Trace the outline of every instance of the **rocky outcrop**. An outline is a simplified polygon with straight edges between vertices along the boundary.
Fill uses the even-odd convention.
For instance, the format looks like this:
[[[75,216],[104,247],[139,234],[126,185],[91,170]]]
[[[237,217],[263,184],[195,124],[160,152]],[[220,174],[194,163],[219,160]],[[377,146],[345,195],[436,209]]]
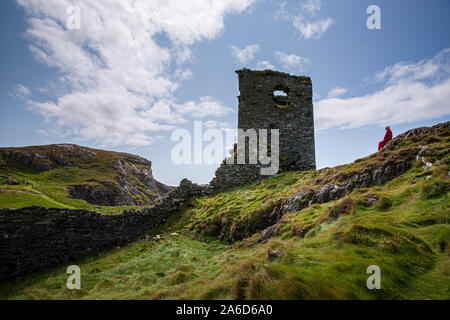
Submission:
[[[17,163],[27,168],[33,169],[39,171],[47,171],[51,170],[51,162],[49,158],[45,155],[37,153],[30,153],[18,152],[2,149],[0,149],[0,154],[4,158]]]
[[[75,199],[79,199],[84,200],[89,203],[98,205],[107,206],[111,206],[134,205],[136,204],[134,200],[130,201],[131,197],[120,189],[118,183],[113,183],[104,182],[100,183],[93,184],[71,185],[66,187],[66,190],[70,196]]]
[[[409,156],[402,158],[389,158],[383,163],[375,165],[362,171],[347,172],[338,174],[328,177],[324,177],[316,179],[311,183],[316,185],[314,189],[302,190],[285,199],[281,199],[270,208],[255,214],[257,218],[251,217],[243,220],[231,221],[219,215],[215,216],[204,222],[199,223],[193,227],[198,233],[216,237],[220,240],[231,243],[231,242],[244,239],[258,232],[262,232],[262,237],[266,240],[276,235],[277,228],[284,215],[302,210],[313,204],[322,204],[342,198],[348,193],[357,188],[364,188],[382,184],[395,178],[406,172],[411,166],[411,161],[420,150],[416,148],[413,152],[407,153]],[[330,183],[333,181],[343,181],[340,183]]]
[[[257,232],[261,232],[262,238],[266,240],[277,235],[278,224],[282,222],[282,218],[285,214],[297,212],[304,209],[313,204],[321,204],[340,199],[355,189],[381,185],[398,177],[411,168],[413,161],[420,161],[428,163],[425,158],[435,154],[431,148],[421,145],[415,145],[416,142],[421,141],[432,144],[437,139],[436,135],[446,137],[450,136],[450,122],[431,127],[427,127],[410,130],[392,140],[382,151],[371,157],[376,157],[376,161],[364,160],[359,160],[355,162],[368,161],[367,165],[351,170],[339,170],[334,174],[325,173],[312,181],[310,189],[300,191],[273,204],[272,210],[263,210],[258,215],[258,219],[252,219],[232,222],[223,217],[217,216],[208,221],[209,225],[200,224],[195,227],[199,232],[218,237],[222,241],[230,242],[246,238]],[[308,230],[302,230],[298,235],[305,235]],[[428,170],[430,165],[422,166],[422,170]]]
[[[7,178],[4,183],[6,185],[19,185],[19,182],[11,178]]]
[[[0,156],[8,165],[19,166],[39,171],[49,171],[63,167],[75,167],[79,170],[86,170],[93,174],[89,180],[64,186],[69,196],[75,199],[84,200],[92,204],[106,206],[128,206],[147,205],[157,198],[173,189],[157,181],[152,174],[151,161],[134,155],[93,149],[71,144],[57,144],[59,145],[39,146],[20,148],[0,148]],[[105,177],[105,173],[110,173],[112,177]]]
[[[138,205],[146,204],[142,201],[136,200],[143,196],[144,198],[153,199],[160,197],[174,188],[163,184],[154,179],[151,166],[151,162],[144,159],[138,159],[138,160],[127,157],[125,158],[116,160],[113,164],[113,168],[118,171],[117,182],[120,187],[126,203],[134,203]]]
[[[380,153],[380,160],[384,158],[386,160],[371,165],[363,170],[359,170],[347,172],[338,172],[336,175],[320,177],[315,180],[316,184],[323,185],[315,191],[311,189],[301,191],[291,196],[277,204],[272,212],[265,219],[270,226],[262,231],[262,237],[266,240],[272,237],[276,236],[276,230],[278,226],[272,222],[276,219],[278,223],[285,214],[297,212],[315,203],[319,204],[340,199],[353,190],[357,188],[365,188],[373,186],[381,185],[403,174],[410,169],[414,160],[425,161],[425,157],[435,154],[432,149],[421,145],[402,148],[398,153],[392,152],[402,147],[422,140],[429,143],[436,139],[435,135],[446,137],[450,136],[450,122],[446,122],[432,127],[425,127],[410,130],[398,136],[389,143]],[[378,201],[377,197],[368,199],[368,204],[372,205]],[[329,182],[340,181],[339,184]],[[424,165],[423,170],[429,170]],[[307,233],[304,232],[299,235],[303,236]]]
[[[314,196],[317,199],[316,193],[312,189],[308,189],[308,190],[301,191],[295,194],[284,201],[282,203],[279,210],[282,215],[286,213],[293,212],[297,212],[309,206],[311,200]]]
[[[67,192],[72,198],[84,200],[92,204],[107,206],[116,206],[145,205],[162,196],[174,188],[163,184],[155,180],[152,173],[151,162],[145,159],[137,160],[132,158],[116,159],[112,164],[116,173],[115,182],[110,182],[96,181],[92,183],[77,185],[70,185],[66,187]]]
[[[431,127],[421,127],[412,129],[405,132],[399,135],[391,141],[390,145],[396,145],[391,142],[409,141],[416,142],[424,137],[429,137],[427,138],[433,139],[433,135],[447,135],[448,131],[450,128],[450,121],[438,124]],[[428,142],[433,142],[429,140]]]

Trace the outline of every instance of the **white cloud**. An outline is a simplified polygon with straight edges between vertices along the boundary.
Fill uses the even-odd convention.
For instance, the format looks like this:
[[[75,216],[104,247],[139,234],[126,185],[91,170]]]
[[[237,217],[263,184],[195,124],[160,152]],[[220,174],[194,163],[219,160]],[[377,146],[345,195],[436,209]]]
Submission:
[[[192,60],[192,51],[188,48],[186,47],[181,50],[177,50],[175,51],[176,57],[176,62],[179,66],[180,65],[188,61]]]
[[[189,69],[177,69],[175,72],[175,78],[182,80],[188,80],[192,78],[193,76],[193,74],[191,70]]]
[[[333,98],[341,96],[345,94],[348,90],[346,88],[336,87],[332,89],[331,89],[328,95],[328,98]]]
[[[83,139],[93,139],[105,144],[114,145],[128,144],[135,145],[144,145],[152,142],[151,132],[170,129],[177,124],[184,123],[186,115],[220,116],[228,111],[220,110],[221,103],[209,97],[200,98],[199,102],[176,103],[174,93],[183,81],[192,77],[190,69],[183,68],[182,64],[192,59],[192,53],[189,46],[196,42],[216,38],[223,31],[225,15],[244,12],[255,0],[226,0],[220,1],[198,0],[187,1],[181,0],[130,0],[102,1],[78,0],[75,4],[81,8],[81,30],[67,30],[66,25],[68,17],[67,8],[75,3],[69,0],[16,0],[26,11],[29,27],[27,32],[32,41],[29,49],[39,61],[57,70],[60,77],[57,88],[53,87],[55,82],[49,85],[51,92],[58,92],[52,101],[34,101],[30,104],[56,125],[69,127],[73,134]],[[163,45],[157,41],[161,34],[171,40]],[[191,114],[185,110],[196,111]]]
[[[274,15],[274,17],[276,20],[280,19],[285,20],[289,20],[288,17],[289,15],[287,10],[286,9],[287,2],[285,1],[278,3],[278,8]]]
[[[448,76],[450,73],[450,48],[448,48],[443,50],[432,59],[427,59],[420,61],[417,63],[412,63],[402,62],[386,68],[383,71],[376,74],[375,79],[379,81],[383,81],[387,80],[389,84],[396,83],[402,81],[415,81],[424,80],[432,78],[442,78]]]
[[[290,12],[295,10],[290,10],[286,9],[287,2],[281,3],[279,10],[275,13],[275,17],[290,21],[295,29],[300,33],[300,39],[320,39],[323,34],[334,24],[334,20],[330,17],[324,18],[318,18],[317,16],[322,7],[322,0],[307,0],[300,4],[296,14],[291,14]]]
[[[23,100],[27,98],[31,95],[31,93],[30,89],[25,86],[21,84],[16,84],[18,85],[15,85],[11,93],[10,94],[11,97],[18,99]]]
[[[276,67],[269,62],[267,61],[259,61],[257,64],[256,69],[261,70],[276,70]]]
[[[241,13],[252,5],[256,0],[224,0],[220,1],[198,0],[192,0],[188,1],[182,0],[176,0],[164,1],[164,5],[158,0],[150,1],[146,0],[144,1],[130,1],[131,3],[138,2],[143,11],[152,21],[154,25],[166,32],[172,41],[187,45],[203,39],[213,39],[224,29],[224,18],[227,13]]]
[[[283,67],[290,72],[304,72],[306,67],[310,62],[308,58],[302,57],[292,54],[288,54],[284,52],[280,51],[276,51],[275,54],[276,59],[280,62]]]
[[[260,46],[256,44],[251,44],[253,45],[249,45],[242,49],[234,45],[230,46],[231,53],[233,57],[237,59],[240,63],[245,64],[249,63],[250,62],[254,59],[255,54],[260,50]]]
[[[300,33],[300,37],[306,39],[320,39],[323,34],[329,29],[334,22],[330,17],[310,22],[306,21],[302,16],[296,16],[292,22],[294,26]]]
[[[357,128],[369,125],[379,125],[408,123],[429,120],[450,115],[448,104],[450,100],[450,49],[445,49],[433,58],[420,61],[416,63],[401,63],[387,68],[374,77],[378,80],[384,80],[386,84],[384,88],[376,92],[359,97],[347,98],[329,98],[318,101],[315,105],[316,128],[320,131],[335,128],[342,129]]]
[[[175,104],[174,108],[177,113],[181,115],[189,115],[190,117],[201,118],[212,116],[216,116],[220,117],[233,112],[233,109],[227,107],[220,101],[214,98],[209,96],[199,98],[201,99],[197,102],[191,101],[179,105]]]
[[[301,5],[302,8],[307,11],[311,14],[315,14],[317,12],[321,10],[322,5],[321,0],[308,0]]]

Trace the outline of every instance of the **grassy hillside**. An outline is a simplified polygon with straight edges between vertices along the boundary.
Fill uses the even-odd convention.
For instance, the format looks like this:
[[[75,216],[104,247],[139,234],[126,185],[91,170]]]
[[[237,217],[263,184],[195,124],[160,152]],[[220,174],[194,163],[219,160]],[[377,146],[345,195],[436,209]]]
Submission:
[[[0,283],[0,299],[450,299],[450,227],[449,223],[450,203],[450,163],[449,148],[450,140],[448,133],[443,135],[413,137],[393,143],[381,152],[347,165],[315,172],[287,172],[261,182],[205,197],[193,198],[159,230],[153,230],[140,241],[115,250],[74,262],[82,268],[82,290],[72,291],[65,288],[67,265]],[[240,240],[235,239],[220,241],[214,226],[220,224],[229,235],[243,223],[250,226],[280,201],[302,190],[318,188],[317,183],[325,179],[331,182],[341,179],[343,174],[362,171],[386,158],[392,159],[421,146],[428,146],[426,161],[433,162],[433,167],[424,169],[422,159],[413,160],[407,172],[383,185],[354,189],[341,199],[321,204],[313,204],[302,210],[286,214],[277,222],[275,236],[265,237],[264,231],[256,231]],[[381,290],[367,290],[367,268],[370,264],[381,267]],[[156,234],[162,235],[161,240],[152,240]]]
[[[448,193],[443,193],[438,170],[433,174],[437,175],[426,182],[426,177],[413,178],[420,172],[413,168],[409,173],[383,186],[359,190],[349,195],[353,202],[349,213],[332,223],[326,222],[330,209],[340,205],[344,200],[314,206],[286,217],[282,235],[257,246],[247,244],[245,240],[229,244],[222,243],[213,238],[197,239],[197,235],[189,232],[189,224],[182,225],[177,218],[187,219],[193,208],[183,210],[158,232],[166,234],[160,241],[143,241],[103,254],[76,262],[82,269],[82,291],[70,291],[65,288],[65,267],[59,267],[0,284],[0,298],[15,299],[153,299],[180,298],[231,299],[238,298],[261,299],[306,299],[325,298],[348,299],[410,299],[449,299],[450,261],[449,257],[450,227],[448,223],[449,201]],[[366,287],[366,267],[374,264],[379,265],[382,272],[382,290],[369,292]],[[303,239],[293,235],[294,227],[311,220],[315,222],[315,227]],[[361,204],[368,193],[383,195],[386,201],[371,208]],[[278,259],[268,260],[268,248],[279,251],[283,254]],[[242,192],[257,191],[261,185],[240,188]],[[277,180],[289,181],[291,174],[285,174]],[[169,236],[176,230],[180,235]]]
[[[39,206],[49,208],[86,209],[106,214],[116,214],[121,212],[126,209],[138,209],[142,207],[138,206],[101,206],[91,204],[83,200],[73,199],[69,197],[65,191],[63,185],[57,185],[50,188],[48,187],[17,185],[19,186],[0,186],[0,208],[9,208],[14,209],[32,206]]]
[[[64,208],[80,208],[94,210],[106,213],[117,213],[126,208],[139,208],[135,205],[101,205],[86,201],[87,199],[75,198],[68,193],[68,186],[79,186],[97,188],[99,194],[109,194],[120,188],[119,182],[121,175],[126,174],[123,180],[127,185],[135,187],[139,191],[128,195],[131,199],[136,199],[146,205],[151,204],[154,198],[158,197],[157,191],[146,185],[136,176],[136,172],[147,170],[151,173],[151,163],[143,158],[123,153],[93,149],[72,145],[55,145],[51,146],[40,146],[21,148],[0,148],[0,208],[20,208],[26,206],[36,205],[45,207]],[[133,167],[134,171],[120,171],[117,164],[119,161]],[[9,178],[19,183],[18,185],[5,185]]]

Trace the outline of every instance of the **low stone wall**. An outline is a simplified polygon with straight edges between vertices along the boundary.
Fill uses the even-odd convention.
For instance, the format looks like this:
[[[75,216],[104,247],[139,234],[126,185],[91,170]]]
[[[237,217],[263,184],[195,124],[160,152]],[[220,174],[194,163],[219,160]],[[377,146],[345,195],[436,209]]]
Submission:
[[[270,167],[267,165],[260,165],[262,163],[250,164],[249,158],[248,143],[245,147],[245,164],[238,164],[237,144],[235,144],[233,154],[228,158],[224,159],[220,167],[216,170],[214,178],[210,181],[209,185],[212,192],[218,192],[232,188],[256,182],[272,176],[262,174],[261,169]]]
[[[223,163],[216,171],[215,176],[210,183],[211,188],[215,191],[219,191],[255,182],[271,176],[265,176],[261,175],[261,166],[258,164],[254,165],[248,164],[229,164]]]
[[[193,184],[187,180],[183,180],[177,188],[157,200],[154,206],[137,211],[132,210],[116,215],[105,215],[84,210],[50,209],[39,207],[31,207],[14,210],[8,209],[0,211],[0,280],[36,271],[55,265],[66,263],[110,248],[123,245],[134,240],[147,231],[160,226],[166,221],[169,216],[180,208],[186,200],[193,196],[206,194],[210,188]]]

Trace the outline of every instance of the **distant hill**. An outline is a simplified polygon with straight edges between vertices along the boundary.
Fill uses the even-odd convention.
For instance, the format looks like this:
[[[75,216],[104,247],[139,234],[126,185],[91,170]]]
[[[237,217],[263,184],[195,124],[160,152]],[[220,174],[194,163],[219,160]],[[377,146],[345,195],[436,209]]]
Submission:
[[[0,148],[0,195],[0,207],[16,208],[31,205],[41,205],[47,207],[91,208],[95,206],[141,206],[151,204],[155,199],[171,190],[171,187],[163,184],[154,179],[150,161],[136,155],[93,149],[72,144],[56,144],[58,145],[35,146],[19,148]]]

